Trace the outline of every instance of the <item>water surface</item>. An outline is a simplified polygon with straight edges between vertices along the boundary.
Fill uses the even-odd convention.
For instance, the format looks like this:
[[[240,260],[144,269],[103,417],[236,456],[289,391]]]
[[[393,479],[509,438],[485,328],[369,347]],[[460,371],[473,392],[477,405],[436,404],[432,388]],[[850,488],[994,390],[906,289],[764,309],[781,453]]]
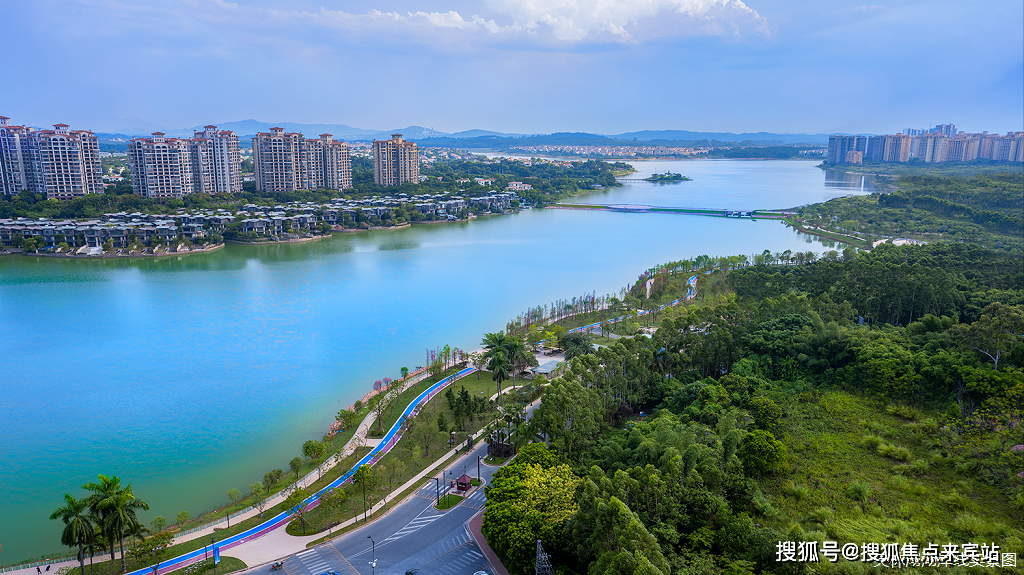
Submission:
[[[613,293],[651,265],[687,257],[823,248],[817,241],[774,222],[672,215],[527,209],[514,216],[483,217],[468,223],[413,226],[403,230],[334,235],[331,239],[292,245],[258,246],[229,245],[221,251],[179,258],[80,261],[29,257],[0,257],[0,426],[0,536],[4,563],[59,550],[60,523],[46,519],[67,492],[82,496],[80,486],[100,473],[120,475],[152,507],[143,520],[162,515],[172,520],[182,509],[194,514],[226,501],[226,489],[245,487],[298,454],[303,440],[322,437],[336,412],[367,392],[374,381],[426,363],[426,349],[448,344],[475,350],[483,332],[496,330],[527,307],[588,292]],[[859,191],[860,179],[843,188],[808,161],[691,160],[638,162],[639,177],[668,169],[695,179],[668,185],[640,183],[591,194],[575,201],[695,207],[784,208]]]

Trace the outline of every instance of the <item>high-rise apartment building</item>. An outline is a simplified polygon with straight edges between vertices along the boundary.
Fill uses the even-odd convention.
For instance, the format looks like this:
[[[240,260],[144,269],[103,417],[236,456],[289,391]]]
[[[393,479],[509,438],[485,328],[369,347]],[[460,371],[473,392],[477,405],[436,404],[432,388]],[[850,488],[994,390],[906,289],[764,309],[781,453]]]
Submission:
[[[893,135],[885,135],[871,136],[868,140],[864,160],[878,162],[905,162],[909,161],[911,149],[912,137],[908,135],[898,134]]]
[[[67,124],[55,124],[53,130],[36,130],[23,126],[11,126],[8,117],[0,117],[0,189],[5,193],[16,193],[24,190],[44,194],[47,199],[69,200],[92,193],[102,193],[103,185],[97,137],[90,131],[80,130],[70,130]]]
[[[167,138],[163,132],[154,132],[151,138],[133,138],[129,145],[129,160],[133,192],[144,197],[160,200],[179,198],[195,192],[195,172],[191,142],[187,139]]]
[[[863,136],[831,135],[829,140],[826,158],[829,163],[834,164],[841,164],[848,163],[847,158],[849,152],[866,152],[867,138]]]
[[[977,159],[979,151],[981,139],[979,137],[969,134],[960,134],[948,139],[946,161],[969,161]]]
[[[163,132],[154,132],[151,138],[134,138],[129,144],[129,157],[133,191],[145,197],[157,199],[180,198],[191,193],[236,193],[242,191],[241,165],[237,134],[230,131],[218,131],[215,126],[206,126],[203,132],[194,132],[194,138],[167,138]]]
[[[206,125],[203,132],[195,132],[191,142],[194,148],[204,148],[204,163],[208,162],[199,173],[203,174],[202,180],[203,188],[199,187],[197,179],[196,192],[215,193],[238,193],[242,191],[241,160],[239,149],[239,138],[235,132],[226,130],[218,131],[214,125]],[[210,181],[209,188],[205,183]]]
[[[910,158],[911,144],[912,139],[911,136],[899,134],[889,136],[885,136],[885,145],[882,162],[908,162]]]
[[[930,132],[947,136],[947,137],[951,137],[957,134],[956,128],[954,124],[951,123],[947,124],[940,124],[931,129]]]
[[[947,147],[948,138],[940,134],[926,134],[915,138],[912,157],[920,161],[928,163],[937,163],[946,161]]]
[[[29,176],[29,168],[26,163],[29,152],[28,147],[28,136],[32,129],[24,126],[11,126],[8,117],[0,116],[0,193],[9,194],[15,194],[30,189],[28,180]]]
[[[268,133],[258,133],[253,140],[253,154],[257,189],[265,191],[292,191],[304,189],[311,190],[325,188],[342,190],[351,187],[351,163],[348,145],[344,142],[333,140],[331,134],[321,134],[319,139],[304,139],[302,133],[285,133],[282,128],[275,127]]]
[[[374,166],[374,180],[378,185],[387,186],[396,186],[405,182],[419,183],[419,161],[417,144],[404,141],[401,134],[393,134],[391,140],[374,140],[373,144]]]

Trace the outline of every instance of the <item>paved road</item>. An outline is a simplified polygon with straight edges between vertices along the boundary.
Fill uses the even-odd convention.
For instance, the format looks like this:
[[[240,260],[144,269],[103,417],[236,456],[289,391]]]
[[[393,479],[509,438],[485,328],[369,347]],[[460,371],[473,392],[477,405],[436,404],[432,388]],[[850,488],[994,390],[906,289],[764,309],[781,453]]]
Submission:
[[[330,570],[342,575],[403,575],[407,569],[416,568],[424,575],[471,575],[478,571],[492,571],[465,526],[471,517],[484,508],[486,500],[482,486],[474,489],[461,503],[448,511],[438,511],[433,507],[437,493],[437,482],[430,481],[416,491],[414,495],[379,519],[366,526],[313,548],[288,556],[285,560],[284,575],[319,575]],[[486,456],[486,444],[481,442],[468,457],[461,458],[445,472],[445,483],[467,472],[471,477],[477,477],[476,458]],[[486,483],[498,468],[480,463],[480,476]],[[251,569],[247,573],[269,573],[269,566]],[[369,563],[375,556],[377,561],[375,570]]]

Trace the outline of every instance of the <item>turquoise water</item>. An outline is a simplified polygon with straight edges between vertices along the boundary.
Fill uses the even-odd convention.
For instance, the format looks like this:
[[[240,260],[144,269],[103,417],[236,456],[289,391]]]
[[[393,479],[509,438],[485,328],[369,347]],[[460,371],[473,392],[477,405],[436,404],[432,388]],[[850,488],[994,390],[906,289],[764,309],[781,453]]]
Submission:
[[[585,292],[612,293],[656,263],[694,256],[824,248],[776,222],[669,215],[527,209],[514,216],[485,217],[468,223],[414,226],[400,231],[336,234],[331,239],[295,245],[259,246],[229,245],[217,252],[180,258],[76,261],[27,257],[0,257],[0,419],[0,539],[4,563],[60,550],[58,522],[46,519],[66,492],[81,496],[80,486],[100,473],[120,475],[153,508],[142,516],[146,523],[158,514],[171,519],[181,510],[197,513],[226,501],[226,489],[245,487],[298,454],[302,441],[323,436],[335,413],[371,389],[373,381],[425,363],[425,349],[449,344],[466,349],[477,348],[482,332],[498,329],[526,307]],[[812,162],[691,161],[637,163],[642,175],[667,169],[691,176],[695,181],[664,185],[638,183],[580,198],[574,201],[701,207],[781,208],[859,191],[855,185],[837,186]]]

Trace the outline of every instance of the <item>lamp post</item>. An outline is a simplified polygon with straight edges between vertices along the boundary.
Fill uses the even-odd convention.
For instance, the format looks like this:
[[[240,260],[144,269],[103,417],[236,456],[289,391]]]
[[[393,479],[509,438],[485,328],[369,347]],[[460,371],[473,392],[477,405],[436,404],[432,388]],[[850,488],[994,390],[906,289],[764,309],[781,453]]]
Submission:
[[[214,536],[215,535],[211,534],[211,545],[213,549],[214,554],[213,565],[214,575],[216,575],[217,555]]]
[[[375,555],[375,542],[370,535],[366,537],[371,540],[372,548],[372,561],[370,562],[371,570],[371,575],[374,575],[376,562]]]
[[[360,482],[362,486],[362,490],[364,509],[364,523],[368,522],[367,521],[367,514],[365,494],[366,471],[364,469]]]
[[[483,457],[478,455],[477,457],[478,469],[478,478],[477,476],[478,482],[482,483],[480,469],[480,462],[482,458]]]

